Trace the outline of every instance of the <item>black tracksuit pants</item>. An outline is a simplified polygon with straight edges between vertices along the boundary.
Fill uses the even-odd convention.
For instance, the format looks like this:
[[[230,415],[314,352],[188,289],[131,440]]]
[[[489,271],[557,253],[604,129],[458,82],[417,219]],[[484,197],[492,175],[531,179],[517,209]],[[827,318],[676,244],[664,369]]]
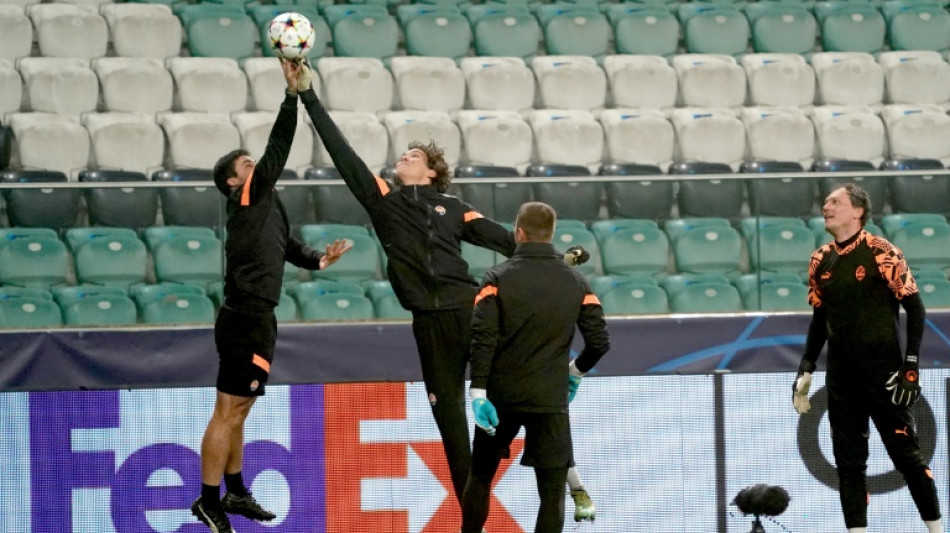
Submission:
[[[470,438],[466,413],[465,387],[466,369],[470,354],[472,306],[455,309],[413,312],[413,331],[419,354],[425,384],[433,414],[441,436],[451,474],[456,500],[461,501],[471,462]]]

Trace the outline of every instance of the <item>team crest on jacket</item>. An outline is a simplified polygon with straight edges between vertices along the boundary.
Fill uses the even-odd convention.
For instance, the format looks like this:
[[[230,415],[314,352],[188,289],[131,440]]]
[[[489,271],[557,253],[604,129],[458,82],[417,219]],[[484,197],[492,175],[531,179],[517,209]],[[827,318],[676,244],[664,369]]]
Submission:
[[[866,272],[864,266],[858,266],[855,272],[856,280],[861,281],[865,278]]]
[[[439,205],[438,205],[434,207],[434,209],[440,216],[444,216],[446,214],[446,210],[443,206]]]

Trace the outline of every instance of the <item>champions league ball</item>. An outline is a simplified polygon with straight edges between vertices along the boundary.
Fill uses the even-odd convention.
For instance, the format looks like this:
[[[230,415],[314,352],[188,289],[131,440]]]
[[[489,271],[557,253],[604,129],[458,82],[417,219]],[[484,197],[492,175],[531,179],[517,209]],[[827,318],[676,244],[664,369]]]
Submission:
[[[295,12],[287,12],[279,15],[273,19],[269,27],[268,34],[272,49],[278,57],[291,60],[305,58],[313,46],[315,38],[314,30],[310,22],[305,16]]]

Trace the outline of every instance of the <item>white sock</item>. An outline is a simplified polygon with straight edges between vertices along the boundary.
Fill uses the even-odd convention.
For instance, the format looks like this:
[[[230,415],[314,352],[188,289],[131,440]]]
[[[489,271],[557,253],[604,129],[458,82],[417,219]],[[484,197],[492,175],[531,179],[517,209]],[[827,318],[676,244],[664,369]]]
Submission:
[[[848,533],[867,533],[867,528],[865,527],[856,527],[854,528],[850,528],[848,529]]]
[[[930,521],[924,521],[928,529],[928,533],[945,533],[943,528],[941,519]]]
[[[567,482],[571,490],[584,490],[584,486],[577,471],[576,467],[571,466],[567,473]]]

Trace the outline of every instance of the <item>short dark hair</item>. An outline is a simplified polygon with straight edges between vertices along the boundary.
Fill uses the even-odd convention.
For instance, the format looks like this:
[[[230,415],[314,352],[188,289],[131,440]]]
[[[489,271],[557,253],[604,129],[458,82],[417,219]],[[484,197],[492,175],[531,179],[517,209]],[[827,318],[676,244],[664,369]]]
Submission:
[[[231,195],[231,187],[227,184],[227,180],[232,177],[236,176],[234,164],[239,157],[250,155],[248,151],[243,149],[237,149],[230,152],[218,159],[213,168],[213,178],[216,186],[226,197]]]
[[[443,193],[447,191],[451,183],[451,174],[448,164],[445,160],[444,153],[444,149],[438,146],[435,141],[430,140],[427,144],[420,141],[412,141],[408,146],[408,150],[418,149],[425,153],[427,161],[427,167],[435,171],[436,175],[431,180],[437,191]]]
[[[540,202],[529,202],[522,205],[518,211],[515,224],[516,228],[521,228],[527,241],[532,242],[539,242],[550,243],[553,238],[554,230],[557,218],[555,210],[547,204]]]
[[[861,222],[861,226],[864,227],[869,219],[872,204],[869,193],[854,183],[848,183],[841,187],[845,189],[849,196],[852,207],[858,208],[862,208],[863,212],[860,220]]]

